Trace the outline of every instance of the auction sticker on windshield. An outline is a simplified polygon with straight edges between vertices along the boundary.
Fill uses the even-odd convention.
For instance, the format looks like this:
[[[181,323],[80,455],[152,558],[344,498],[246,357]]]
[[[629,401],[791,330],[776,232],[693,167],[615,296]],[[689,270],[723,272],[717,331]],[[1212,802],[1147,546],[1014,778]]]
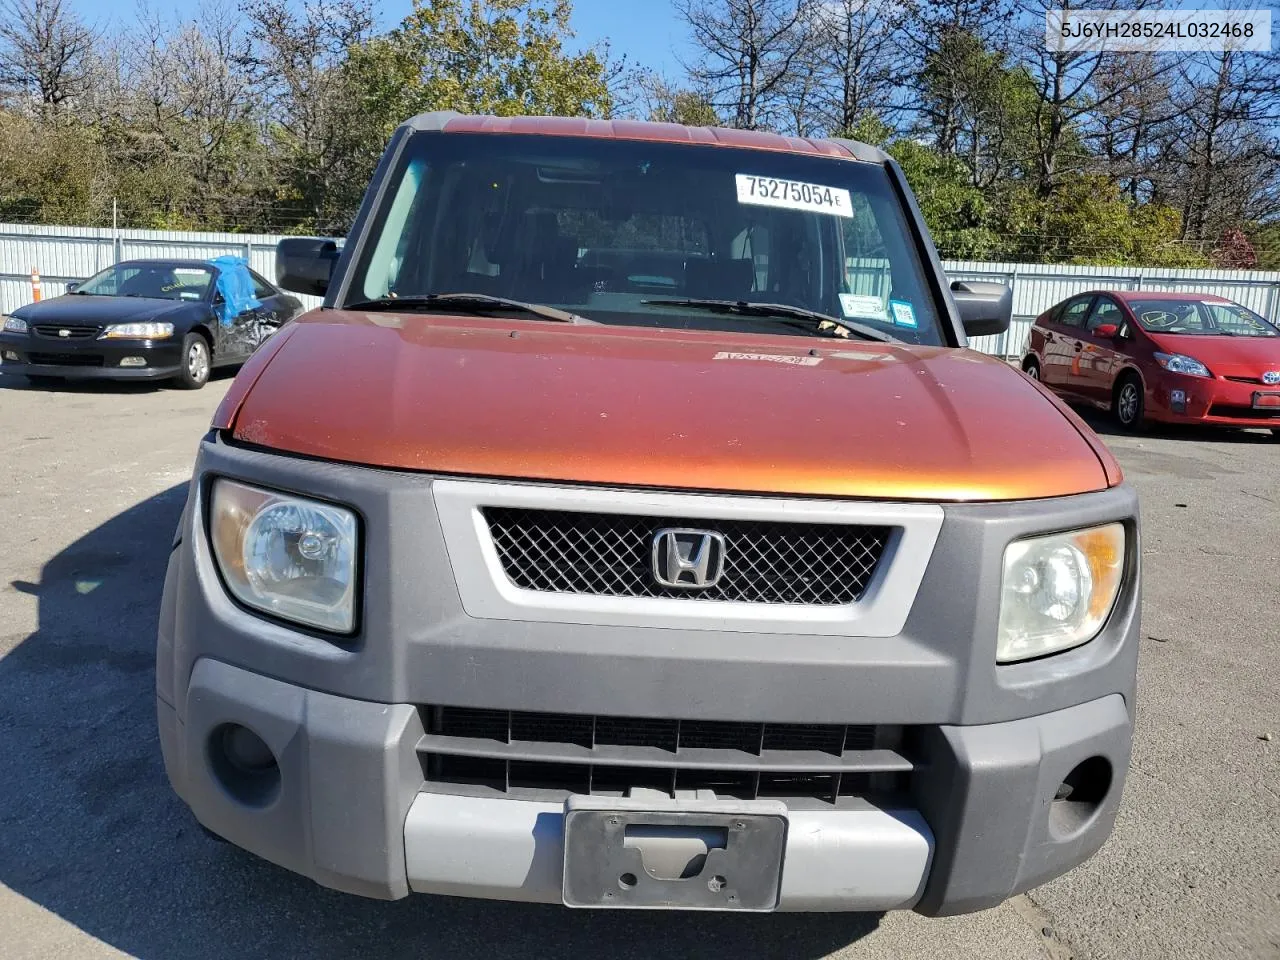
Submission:
[[[829,214],[849,218],[854,217],[849,190],[845,189],[810,183],[740,173],[735,175],[738,203],[749,204]]]

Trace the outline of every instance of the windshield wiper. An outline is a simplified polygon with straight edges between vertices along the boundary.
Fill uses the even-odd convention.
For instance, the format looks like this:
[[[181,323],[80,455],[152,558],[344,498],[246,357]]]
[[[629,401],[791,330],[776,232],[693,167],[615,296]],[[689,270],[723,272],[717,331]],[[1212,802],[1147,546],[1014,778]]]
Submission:
[[[477,293],[458,292],[407,296],[392,295],[346,305],[343,309],[374,311],[436,311],[457,313],[486,314],[504,310],[530,314],[544,320],[572,323],[591,322],[582,316],[545,305]]]
[[[730,300],[685,298],[681,299],[648,299],[640,302],[660,306],[675,306],[768,319],[821,336],[844,338],[856,336],[866,340],[890,343],[903,342],[890,334],[856,322],[838,318],[827,314],[785,304]]]

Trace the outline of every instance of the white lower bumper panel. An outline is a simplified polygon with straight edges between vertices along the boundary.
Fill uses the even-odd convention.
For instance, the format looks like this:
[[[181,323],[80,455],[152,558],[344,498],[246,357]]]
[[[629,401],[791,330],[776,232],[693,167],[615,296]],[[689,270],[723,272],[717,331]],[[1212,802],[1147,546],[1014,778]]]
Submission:
[[[405,824],[406,861],[410,888],[416,892],[534,902],[561,902],[563,862],[563,804],[421,793],[411,805]],[[933,853],[933,836],[920,814],[911,810],[789,810],[779,909],[785,911],[881,911],[913,907],[922,893]]]

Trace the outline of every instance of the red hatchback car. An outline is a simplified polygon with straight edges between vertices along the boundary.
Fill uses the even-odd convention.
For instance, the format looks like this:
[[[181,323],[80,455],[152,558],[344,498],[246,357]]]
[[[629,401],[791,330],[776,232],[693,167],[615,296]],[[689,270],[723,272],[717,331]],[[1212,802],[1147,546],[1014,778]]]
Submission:
[[[1122,428],[1139,429],[1145,420],[1241,427],[1269,427],[1280,437],[1280,329],[1244,306],[1215,295],[1137,291],[1094,291],[1073,296],[1042,313],[1034,322],[1022,370],[1068,400],[1111,410]]]

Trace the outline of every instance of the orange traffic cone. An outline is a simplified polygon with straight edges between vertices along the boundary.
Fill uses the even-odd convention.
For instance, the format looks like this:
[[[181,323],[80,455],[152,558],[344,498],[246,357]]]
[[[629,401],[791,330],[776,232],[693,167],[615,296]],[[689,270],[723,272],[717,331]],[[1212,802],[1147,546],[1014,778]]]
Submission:
[[[39,302],[42,297],[42,289],[40,276],[36,267],[33,266],[31,273],[31,283],[33,299],[34,302]]]

